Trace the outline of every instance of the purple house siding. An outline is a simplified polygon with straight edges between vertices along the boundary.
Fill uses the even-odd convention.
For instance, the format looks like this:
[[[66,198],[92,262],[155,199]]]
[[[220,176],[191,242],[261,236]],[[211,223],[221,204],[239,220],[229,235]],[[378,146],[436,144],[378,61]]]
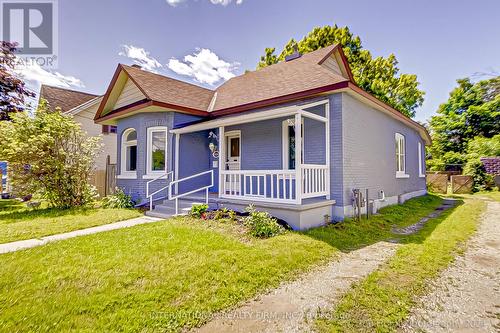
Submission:
[[[419,177],[418,160],[418,143],[424,146],[421,138],[417,131],[387,115],[363,103],[344,92],[341,100],[342,120],[342,147],[343,151],[341,159],[343,163],[343,194],[341,199],[334,197],[340,205],[347,206],[351,205],[352,188],[370,189],[370,199],[378,199],[378,191],[384,191],[386,197],[393,197],[417,191],[425,191],[426,187],[425,177]],[[406,178],[396,178],[395,137],[395,133],[401,133],[405,138],[406,156],[406,173],[410,176]],[[333,147],[338,147],[334,140]]]
[[[209,131],[202,131],[193,133],[183,134],[180,136],[179,151],[180,155],[179,164],[179,172],[178,179],[182,178],[206,171],[210,170],[212,166],[210,160],[211,153],[208,147],[208,135]],[[179,193],[184,193],[205,186],[210,183],[209,175],[204,175],[179,183]],[[214,174],[217,170],[217,169],[214,170]],[[213,184],[216,184],[215,179]]]

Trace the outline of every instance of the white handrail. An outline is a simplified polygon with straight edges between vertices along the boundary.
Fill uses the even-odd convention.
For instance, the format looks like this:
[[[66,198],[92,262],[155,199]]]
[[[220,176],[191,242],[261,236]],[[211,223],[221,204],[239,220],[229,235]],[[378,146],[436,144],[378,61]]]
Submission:
[[[153,182],[163,178],[163,177],[167,177],[172,174],[173,176],[173,171],[171,171],[157,177],[153,179],[148,181],[146,184],[146,195],[149,200],[150,210],[154,209],[153,208],[153,196],[158,193],[166,189],[168,186],[163,187],[156,191],[150,194],[149,191],[149,185]]]
[[[178,199],[185,196],[204,190],[206,194],[205,199],[206,204],[208,204],[208,189],[214,186],[214,177],[213,170],[209,170],[200,173],[183,178],[175,180],[169,183],[168,188],[169,188],[168,193],[168,200],[175,200],[176,215],[178,215],[179,206],[178,203]],[[211,181],[210,185],[204,186],[188,192],[181,194],[177,194],[172,197],[172,186],[181,182],[201,176],[206,174],[210,174]]]

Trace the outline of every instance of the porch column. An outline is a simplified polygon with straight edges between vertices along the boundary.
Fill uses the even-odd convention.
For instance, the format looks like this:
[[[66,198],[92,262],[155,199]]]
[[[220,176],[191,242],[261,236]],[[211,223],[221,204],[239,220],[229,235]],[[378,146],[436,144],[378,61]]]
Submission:
[[[330,106],[329,102],[325,104],[325,116],[328,120],[324,123],[325,125],[325,163],[327,167],[325,180],[326,184],[325,183],[327,193],[326,198],[328,201],[331,197],[330,178],[330,171],[331,173],[330,166],[330,153],[331,155],[330,146]]]
[[[175,160],[174,179],[177,180],[179,179],[179,165],[180,157],[179,153],[180,149],[179,150],[180,142],[180,135],[181,134],[177,133],[175,135]],[[175,193],[178,194],[178,183],[176,183],[175,186]]]
[[[219,197],[221,197],[221,194],[225,194],[224,183],[225,179],[223,179],[224,177],[222,174],[223,170],[225,170],[225,154],[226,154],[225,150],[226,142],[225,144],[225,139],[224,126],[220,126],[219,129],[219,168],[218,173],[219,171],[219,178],[218,176],[219,183],[218,187]]]
[[[295,165],[296,177],[295,175],[296,183],[296,202],[301,205],[302,197],[302,116],[300,113],[296,113],[295,116]]]

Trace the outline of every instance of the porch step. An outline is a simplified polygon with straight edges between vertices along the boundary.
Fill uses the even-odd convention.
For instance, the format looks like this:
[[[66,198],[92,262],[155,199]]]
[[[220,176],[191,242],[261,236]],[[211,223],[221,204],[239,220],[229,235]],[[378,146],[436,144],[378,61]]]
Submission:
[[[168,218],[174,216],[176,211],[175,206],[175,201],[166,200],[159,204],[155,205],[153,211],[147,211],[145,214],[148,216],[163,218]],[[180,199],[179,202],[179,215],[187,215],[191,209],[192,205],[203,204],[202,202],[190,200],[186,200]]]

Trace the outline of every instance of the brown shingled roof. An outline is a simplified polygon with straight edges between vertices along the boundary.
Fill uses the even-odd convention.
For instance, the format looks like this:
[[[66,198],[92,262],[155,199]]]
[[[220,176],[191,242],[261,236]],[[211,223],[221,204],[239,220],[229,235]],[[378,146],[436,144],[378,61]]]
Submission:
[[[130,78],[141,90],[148,99],[159,102],[205,111],[207,110],[211,101],[214,92],[212,90],[171,78],[161,75],[149,72],[132,66],[120,65]]]
[[[217,97],[214,106],[213,111],[217,111],[245,104],[253,103],[274,98],[279,97],[330,85],[349,80],[331,71],[320,64],[324,57],[328,55],[335,48],[335,44],[327,47],[305,54],[298,58],[290,61],[286,61],[238,76],[230,79],[217,88]]]
[[[99,95],[91,94],[73,90],[57,87],[46,85],[42,85],[40,92],[40,98],[46,99],[49,105],[50,109],[54,110],[58,107],[60,107],[62,112],[67,112],[75,107],[80,105],[93,99]]]

